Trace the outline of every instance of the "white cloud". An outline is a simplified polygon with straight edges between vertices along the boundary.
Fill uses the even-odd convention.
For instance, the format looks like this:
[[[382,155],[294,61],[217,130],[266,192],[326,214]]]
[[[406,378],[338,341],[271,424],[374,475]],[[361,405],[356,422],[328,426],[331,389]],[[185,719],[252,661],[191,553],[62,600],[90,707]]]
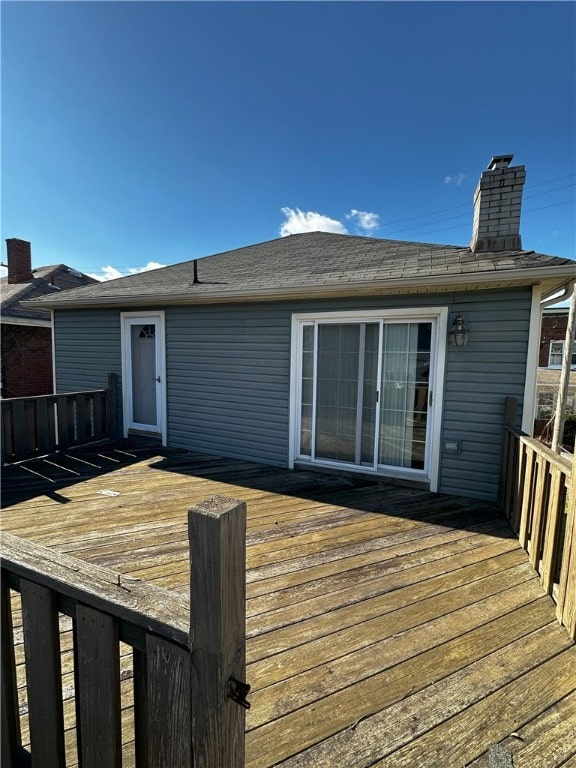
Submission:
[[[346,218],[354,221],[357,229],[363,234],[370,234],[380,227],[380,218],[378,214],[370,212],[355,210],[357,209],[351,209],[350,213],[346,215]]]
[[[298,208],[292,209],[288,207],[284,207],[280,210],[285,217],[285,221],[281,224],[280,235],[283,237],[294,234],[319,231],[343,234],[347,234],[347,228],[339,221],[317,212],[309,211],[302,211]]]
[[[89,276],[99,281],[106,281],[116,279],[122,277],[131,275],[160,268],[166,265],[151,261],[142,267],[131,267],[127,270],[123,272],[116,268],[110,265],[102,267],[100,274],[92,273],[88,273]]]
[[[4,277],[7,276],[8,272],[7,267],[1,266],[0,267],[0,277]]]
[[[457,174],[445,176],[444,180],[444,184],[453,184],[457,186],[460,186],[466,178],[466,174],[462,172],[458,172]]]

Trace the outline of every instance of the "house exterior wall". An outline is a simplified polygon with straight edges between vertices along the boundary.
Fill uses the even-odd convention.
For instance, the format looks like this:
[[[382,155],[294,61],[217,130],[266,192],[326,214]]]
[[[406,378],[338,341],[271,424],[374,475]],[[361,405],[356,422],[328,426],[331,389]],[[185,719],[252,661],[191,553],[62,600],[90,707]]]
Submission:
[[[25,397],[49,394],[53,392],[52,369],[52,348],[51,327],[31,326],[1,323],[2,397],[6,398]]]
[[[54,312],[55,365],[56,377],[55,389],[56,393],[108,388],[108,372],[116,373],[118,378],[117,407],[117,421],[120,431],[122,422],[121,406],[122,398],[120,312],[113,310],[85,310],[81,311]]]
[[[168,446],[286,466],[289,453],[289,425],[291,318],[293,313],[437,306],[447,306],[450,313],[462,312],[471,332],[467,347],[447,347],[443,422],[441,447],[448,441],[458,443],[459,453],[441,452],[439,491],[492,499],[497,492],[505,396],[516,396],[519,402],[518,424],[521,418],[531,302],[531,288],[517,290],[265,303],[166,307],[166,365],[168,413]],[[56,311],[57,391],[104,386],[108,370],[121,371],[120,311]]]

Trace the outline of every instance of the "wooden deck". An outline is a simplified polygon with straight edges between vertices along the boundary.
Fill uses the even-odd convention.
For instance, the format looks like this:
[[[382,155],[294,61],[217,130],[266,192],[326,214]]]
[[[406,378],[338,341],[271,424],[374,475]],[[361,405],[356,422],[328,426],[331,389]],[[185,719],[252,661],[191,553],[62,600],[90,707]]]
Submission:
[[[432,494],[418,489],[335,475],[283,470],[206,456],[127,447],[77,452],[4,470],[2,529],[94,563],[187,595],[188,575],[187,507],[218,492],[248,502],[247,566],[247,678],[252,687],[247,723],[247,766],[295,768],[329,767],[448,768],[503,766],[546,768],[576,766],[576,647],[555,619],[553,602],[543,592],[527,558],[495,507],[483,502]],[[63,660],[64,689],[72,685],[71,660]],[[26,707],[24,680],[20,679],[22,712]],[[130,725],[129,706],[123,720]]]

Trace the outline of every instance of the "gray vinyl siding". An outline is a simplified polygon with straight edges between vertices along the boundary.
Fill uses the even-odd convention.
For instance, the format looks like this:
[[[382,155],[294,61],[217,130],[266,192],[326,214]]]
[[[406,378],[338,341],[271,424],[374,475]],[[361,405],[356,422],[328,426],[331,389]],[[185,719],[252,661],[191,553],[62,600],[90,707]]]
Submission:
[[[121,348],[120,313],[116,310],[69,310],[54,312],[55,360],[56,377],[55,382],[55,392],[66,392],[105,388],[108,384],[108,373],[113,372],[117,374],[118,387],[117,422],[121,431]]]
[[[450,310],[463,312],[470,331],[469,343],[462,348],[448,347],[445,383],[442,446],[448,441],[460,441],[461,450],[458,455],[442,450],[441,459],[440,491],[489,499],[496,498],[499,479],[505,397],[512,396],[518,398],[517,424],[520,425],[525,383],[531,303],[531,288],[517,290],[486,292],[457,296]]]
[[[170,445],[206,452],[286,466],[288,458],[290,351],[290,311],[283,305],[223,305],[207,307],[167,308],[166,315],[168,405],[168,432]]]
[[[470,329],[470,342],[463,348],[447,347],[440,467],[440,492],[494,499],[497,491],[505,398],[509,395],[518,397],[520,421],[524,388],[531,301],[531,288],[494,291],[289,302],[166,307],[166,365],[168,446],[283,466],[288,464],[291,323],[292,313],[436,306],[448,306],[449,313],[462,312]],[[56,312],[57,364],[57,386],[59,391],[105,386],[108,370],[121,374],[120,313],[113,310]],[[446,440],[460,442],[460,454],[451,454],[443,450]]]

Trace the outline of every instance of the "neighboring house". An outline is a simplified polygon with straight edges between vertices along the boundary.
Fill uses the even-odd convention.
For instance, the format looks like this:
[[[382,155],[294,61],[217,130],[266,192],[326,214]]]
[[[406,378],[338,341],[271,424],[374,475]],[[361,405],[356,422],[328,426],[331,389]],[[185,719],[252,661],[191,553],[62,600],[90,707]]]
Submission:
[[[546,438],[551,434],[556,405],[556,399],[560,385],[561,372],[569,310],[568,307],[550,307],[543,310],[540,346],[539,364],[537,384],[537,396],[535,434]],[[571,363],[572,370],[569,377],[568,392],[566,407],[568,415],[576,415],[576,342],[574,342]]]
[[[298,465],[424,482],[437,491],[494,499],[497,491],[506,396],[518,398],[517,424],[532,430],[540,333],[540,301],[567,287],[576,276],[576,262],[521,249],[519,228],[524,166],[510,167],[512,156],[494,157],[477,185],[471,247],[415,243],[323,233],[299,234],[80,289],[34,303],[54,309],[57,391],[105,387],[108,370],[117,372],[121,385],[121,421],[125,434],[145,432],[170,446],[288,467]]]
[[[543,310],[539,362],[539,367],[544,368],[561,369],[565,343],[565,339],[568,320],[569,309],[566,307],[550,307]],[[571,368],[576,368],[576,340],[573,345],[571,364]]]
[[[97,281],[62,264],[32,269],[31,246],[29,242],[14,238],[7,240],[7,259],[8,275],[0,279],[1,301],[1,397],[8,398],[48,394],[53,392],[52,335],[51,311],[44,309],[36,309],[24,306],[21,302],[47,295],[52,295],[71,288],[93,284]]]

